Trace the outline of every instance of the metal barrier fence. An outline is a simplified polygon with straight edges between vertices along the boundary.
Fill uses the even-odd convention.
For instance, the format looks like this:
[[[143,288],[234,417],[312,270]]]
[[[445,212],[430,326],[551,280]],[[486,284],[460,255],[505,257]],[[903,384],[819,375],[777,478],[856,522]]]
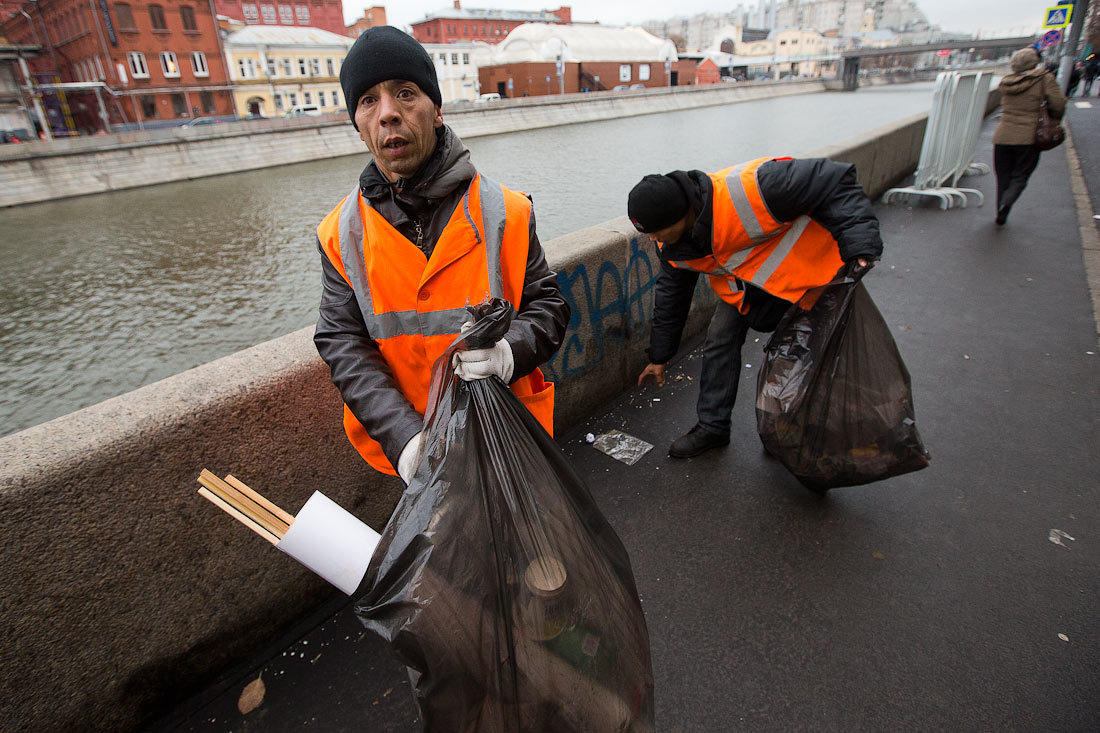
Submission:
[[[991,171],[985,164],[973,162],[973,158],[991,87],[992,72],[943,72],[938,75],[934,87],[932,108],[930,112],[914,182],[912,186],[888,189],[881,199],[885,203],[890,203],[895,196],[927,196],[939,199],[941,209],[967,205],[967,194],[975,195],[980,206],[984,201],[983,195],[978,189],[959,187],[959,181],[964,175],[987,174]]]

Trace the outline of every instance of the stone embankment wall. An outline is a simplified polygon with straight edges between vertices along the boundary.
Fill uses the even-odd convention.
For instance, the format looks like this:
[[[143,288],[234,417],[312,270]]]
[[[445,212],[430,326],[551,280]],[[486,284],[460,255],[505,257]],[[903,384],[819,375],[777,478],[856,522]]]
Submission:
[[[366,148],[343,113],[319,121],[315,118],[276,119],[227,123],[188,129],[170,128],[73,139],[0,146],[0,207],[16,205],[361,153]],[[485,105],[450,106],[443,112],[447,122],[463,138],[513,132],[528,129],[734,103],[755,99],[822,91],[826,88],[822,80],[809,80],[659,89],[642,92],[609,92],[511,100]]]
[[[0,606],[6,636],[0,652],[0,730],[131,730],[213,680],[219,672],[258,649],[294,621],[338,592],[196,495],[196,477],[204,466],[221,476],[231,472],[293,514],[318,489],[376,528],[382,528],[401,494],[401,482],[369,471],[342,434],[339,396],[304,329],[0,440]],[[558,385],[558,432],[580,422],[609,399],[632,387],[644,362],[658,264],[650,241],[623,217],[546,242],[545,249],[573,312],[565,344],[544,370]],[[916,168],[927,116],[919,115],[819,152],[857,165],[863,186],[873,197]],[[705,324],[713,295],[696,299],[689,331],[696,336]]]

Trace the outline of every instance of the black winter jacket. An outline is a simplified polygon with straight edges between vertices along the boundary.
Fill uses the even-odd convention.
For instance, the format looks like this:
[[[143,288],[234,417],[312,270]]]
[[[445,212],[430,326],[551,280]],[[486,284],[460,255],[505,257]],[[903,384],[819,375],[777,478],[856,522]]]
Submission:
[[[389,367],[367,329],[353,291],[322,251],[322,295],[314,341],[344,401],[372,437],[380,443],[389,462],[396,468],[401,452],[409,440],[422,429],[422,418],[399,390]],[[371,161],[361,175],[359,188],[373,207],[408,239],[422,249],[430,259],[437,240],[476,173],[466,148],[446,125],[439,130],[436,149],[416,177],[391,184]],[[514,360],[513,381],[527,375],[553,355],[562,343],[571,310],[561,294],[554,272],[549,268],[535,230],[535,217],[531,215],[525,281],[517,314],[505,338],[511,346]]]
[[[769,160],[758,167],[757,178],[761,194],[768,209],[778,221],[787,222],[806,214],[826,228],[837,242],[841,259],[848,263],[857,258],[878,259],[883,248],[878,221],[873,212],[871,203],[858,182],[854,165],[822,159]],[[701,170],[669,172],[685,192],[696,216],[692,229],[678,242],[665,244],[658,254],[662,264],[655,285],[655,299],[649,353],[650,362],[663,365],[676,354],[687,319],[699,273],[673,267],[668,261],[693,259],[712,254],[713,189],[711,179]],[[740,283],[745,291],[745,301],[751,305],[754,301],[775,297],[748,283]]]

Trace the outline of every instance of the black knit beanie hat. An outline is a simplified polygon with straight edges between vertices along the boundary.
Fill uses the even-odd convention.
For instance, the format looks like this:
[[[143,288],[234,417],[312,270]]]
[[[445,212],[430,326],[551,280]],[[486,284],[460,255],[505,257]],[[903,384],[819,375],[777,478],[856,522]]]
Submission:
[[[406,80],[415,83],[438,106],[442,105],[435,67],[430,57],[421,44],[403,31],[391,26],[379,26],[368,29],[359,36],[344,59],[340,72],[340,80],[349,116],[355,127],[355,111],[360,97],[378,83],[394,79]]]
[[[628,203],[628,215],[635,228],[641,233],[653,233],[674,224],[687,214],[689,207],[688,199],[678,183],[671,176],[651,174],[646,176],[629,192]]]

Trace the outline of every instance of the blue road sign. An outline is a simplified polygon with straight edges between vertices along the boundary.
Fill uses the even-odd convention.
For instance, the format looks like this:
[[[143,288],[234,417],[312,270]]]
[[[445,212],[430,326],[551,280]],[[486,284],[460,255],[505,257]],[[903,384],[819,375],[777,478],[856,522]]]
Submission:
[[[1058,6],[1050,7],[1046,9],[1043,28],[1063,28],[1069,24],[1072,15],[1073,5],[1060,5]]]
[[[1046,48],[1056,44],[1062,39],[1062,31],[1059,29],[1055,29],[1046,32],[1042,37],[1038,48]]]

